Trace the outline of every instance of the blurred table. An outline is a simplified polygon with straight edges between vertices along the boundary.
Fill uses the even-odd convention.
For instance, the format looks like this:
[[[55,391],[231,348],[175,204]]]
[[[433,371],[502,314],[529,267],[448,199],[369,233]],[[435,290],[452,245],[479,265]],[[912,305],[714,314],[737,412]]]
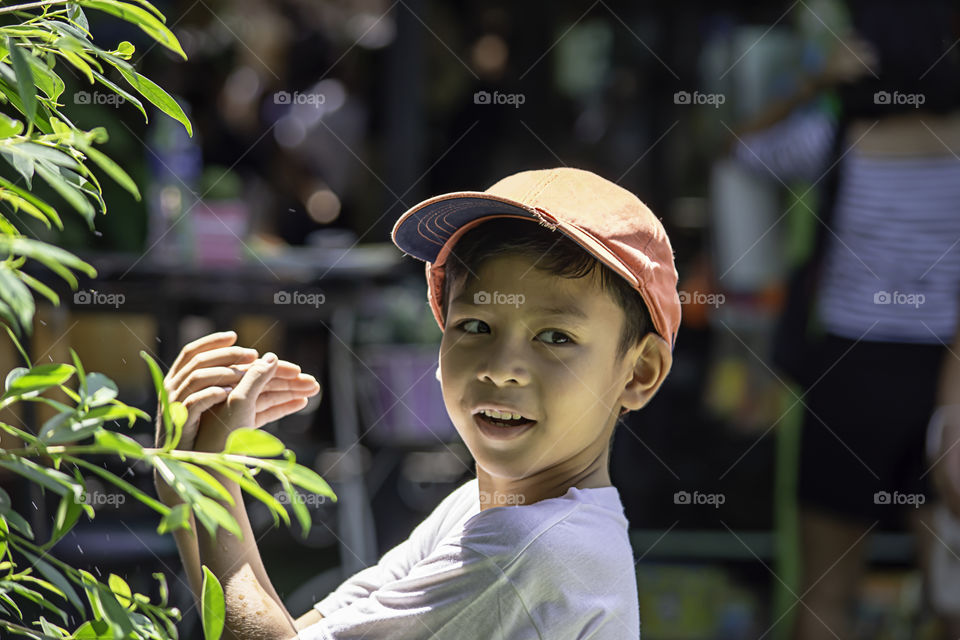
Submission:
[[[273,256],[250,257],[244,262],[227,265],[200,265],[155,262],[137,255],[109,253],[77,253],[79,257],[96,268],[96,279],[81,277],[77,293],[70,291],[62,279],[35,263],[29,263],[27,271],[61,294],[61,307],[75,313],[112,311],[118,308],[107,302],[110,296],[122,295],[122,313],[145,314],[155,317],[159,336],[154,355],[165,371],[172,363],[181,347],[179,332],[180,320],[187,315],[211,317],[218,331],[232,328],[239,315],[265,315],[274,317],[290,326],[328,327],[329,341],[328,373],[329,389],[323,389],[324,401],[329,402],[333,418],[335,446],[342,454],[342,471],[338,476],[338,531],[343,575],[347,577],[378,560],[372,515],[356,446],[360,434],[354,364],[353,339],[357,307],[364,297],[375,295],[380,287],[396,284],[403,272],[400,253],[392,243],[341,248],[292,248]]]

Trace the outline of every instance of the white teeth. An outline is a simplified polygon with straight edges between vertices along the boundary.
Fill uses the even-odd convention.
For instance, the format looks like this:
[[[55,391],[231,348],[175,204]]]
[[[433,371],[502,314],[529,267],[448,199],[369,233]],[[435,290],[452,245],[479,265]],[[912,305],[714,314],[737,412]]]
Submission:
[[[516,420],[522,418],[521,414],[503,412],[492,410],[482,410],[481,413],[486,416],[496,419],[503,420]]]

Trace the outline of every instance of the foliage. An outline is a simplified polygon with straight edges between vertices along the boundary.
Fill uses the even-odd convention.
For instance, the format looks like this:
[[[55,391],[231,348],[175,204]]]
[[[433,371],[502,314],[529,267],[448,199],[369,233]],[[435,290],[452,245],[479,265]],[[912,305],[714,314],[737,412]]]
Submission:
[[[93,519],[97,512],[88,495],[84,474],[93,475],[143,503],[159,515],[158,533],[189,527],[190,515],[213,537],[220,526],[241,537],[238,524],[218,499],[233,505],[232,495],[209,471],[217,471],[267,506],[276,522],[291,523],[284,505],[261,487],[256,477],[265,471],[280,480],[305,536],[312,520],[296,488],[336,498],[327,483],[309,468],[297,464],[294,454],[272,435],[246,428],[232,433],[222,453],[208,453],[176,450],[187,412],[181,403],[170,403],[162,382],[163,374],[148,353],[141,352],[156,388],[166,439],[163,447],[149,448],[107,424],[151,419],[145,412],[119,401],[117,384],[101,373],[86,372],[73,349],[71,363],[32,364],[20,341],[31,334],[35,310],[34,291],[59,306],[57,292],[22,270],[28,260],[36,260],[77,290],[76,271],[95,278],[95,268],[64,249],[25,236],[17,227],[17,215],[25,215],[62,229],[60,210],[32,193],[37,176],[94,229],[96,211],[107,213],[95,167],[140,199],[139,189],[125,171],[96,147],[108,139],[103,126],[84,132],[64,113],[62,69],[64,62],[92,85],[99,84],[149,117],[139,96],[179,122],[192,134],[191,124],[175,100],[128,63],[136,49],[127,41],[108,51],[93,43],[84,9],[100,11],[135,24],[157,42],[181,56],[186,57],[162,14],[146,0],[125,3],[118,0],[45,0],[0,8],[0,155],[20,177],[15,181],[0,177],[0,321],[26,364],[5,374],[0,409],[13,410],[18,403],[43,403],[57,412],[35,432],[0,421],[0,429],[22,440],[21,448],[0,450],[0,466],[60,497],[49,540],[38,542],[27,520],[13,508],[10,496],[0,487],[0,636],[16,635],[32,638],[175,638],[179,611],[169,606],[164,574],[155,572],[161,598],[158,604],[131,589],[123,577],[111,573],[105,582],[50,555],[51,548],[77,524],[81,514]],[[184,501],[171,508],[87,458],[97,455],[117,456],[124,461],[138,461],[156,471]],[[223,591],[215,577],[205,566],[201,614],[206,637],[219,639],[223,626]],[[20,607],[27,600],[50,613],[27,622]],[[83,622],[70,631],[66,609],[71,609]],[[66,404],[44,395],[58,390],[71,400]]]

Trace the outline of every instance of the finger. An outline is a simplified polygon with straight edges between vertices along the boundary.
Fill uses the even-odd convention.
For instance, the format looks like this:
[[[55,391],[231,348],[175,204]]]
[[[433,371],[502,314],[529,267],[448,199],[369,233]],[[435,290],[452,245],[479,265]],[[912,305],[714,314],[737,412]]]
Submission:
[[[227,366],[251,363],[256,360],[258,354],[255,350],[242,347],[230,346],[199,353],[192,358],[179,370],[169,378],[170,385],[174,388],[179,387],[192,372],[205,368],[219,366]]]
[[[295,378],[299,375],[301,375],[301,368],[296,364],[284,360],[280,360],[277,371],[274,376],[276,378]],[[245,363],[237,366],[243,370],[254,364],[252,363]]]
[[[197,354],[210,349],[232,345],[237,340],[237,334],[232,331],[225,331],[206,335],[185,345],[181,350],[170,369],[170,373],[174,373],[180,369],[184,364]]]
[[[309,391],[315,387],[319,389],[320,385],[314,377],[308,374],[302,374],[294,379],[283,379],[275,377],[270,380],[264,389],[263,392],[292,390],[297,391]]]
[[[192,372],[170,396],[171,400],[183,399],[207,387],[216,386],[236,386],[242,378],[243,372],[233,367],[209,367]]]
[[[231,389],[230,387],[214,387],[205,388],[189,396],[183,403],[188,412],[188,416],[183,427],[180,446],[186,449],[192,448],[201,415],[209,409],[226,400]]]
[[[243,377],[228,398],[228,404],[254,401],[263,389],[274,373],[278,365],[278,360],[274,353],[267,353],[244,373]]]
[[[258,397],[256,403],[256,411],[259,412],[280,404],[296,399],[313,397],[319,392],[319,388],[306,392],[300,392],[291,390],[270,392],[264,391]]]
[[[257,412],[255,421],[256,429],[301,410],[307,405],[308,401],[305,397],[282,404],[278,405],[262,412]]]

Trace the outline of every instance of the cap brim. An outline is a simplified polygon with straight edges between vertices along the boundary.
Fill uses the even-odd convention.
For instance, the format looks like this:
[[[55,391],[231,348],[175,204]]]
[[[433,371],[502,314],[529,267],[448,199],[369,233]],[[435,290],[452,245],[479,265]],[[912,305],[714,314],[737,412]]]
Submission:
[[[391,236],[393,241],[403,252],[426,262],[433,263],[446,243],[455,232],[465,225],[480,218],[504,215],[518,215],[536,220],[537,216],[527,207],[518,202],[481,192],[455,192],[434,197],[424,201],[406,211],[394,225]]]

